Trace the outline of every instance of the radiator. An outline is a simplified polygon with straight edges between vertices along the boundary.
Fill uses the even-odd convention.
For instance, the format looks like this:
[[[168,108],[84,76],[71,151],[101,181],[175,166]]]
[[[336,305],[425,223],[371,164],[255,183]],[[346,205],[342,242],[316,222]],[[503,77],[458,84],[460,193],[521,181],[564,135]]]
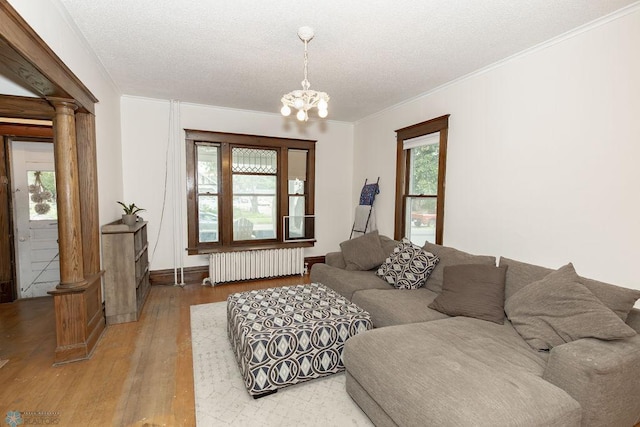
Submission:
[[[211,253],[209,261],[209,277],[203,280],[203,285],[208,283],[212,285],[223,282],[275,277],[300,274],[305,274],[304,248],[273,249],[233,252]]]

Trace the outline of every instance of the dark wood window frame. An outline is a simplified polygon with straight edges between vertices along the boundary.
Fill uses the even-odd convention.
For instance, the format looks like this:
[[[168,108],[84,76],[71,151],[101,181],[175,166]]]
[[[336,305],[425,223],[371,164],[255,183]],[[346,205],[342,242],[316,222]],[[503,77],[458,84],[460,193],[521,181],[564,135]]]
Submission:
[[[307,150],[307,181],[305,181],[305,215],[315,215],[315,147],[316,141],[297,139],[185,129],[186,139],[187,212],[188,226],[188,251],[190,255],[207,253],[276,248],[309,247],[314,246],[314,240],[294,241],[284,242],[283,217],[288,215],[288,182],[286,174],[288,170],[288,149]],[[274,149],[278,151],[276,239],[233,241],[233,216],[231,170],[231,147]],[[220,147],[218,195],[220,199],[218,215],[219,219],[219,242],[199,242],[198,215],[196,147],[200,144],[214,144]]]
[[[394,239],[398,240],[405,236],[406,224],[406,199],[409,193],[409,187],[410,157],[407,150],[403,148],[403,141],[439,132],[439,157],[436,229],[436,244],[442,244],[443,240],[444,209],[445,203],[445,186],[448,128],[448,120],[450,115],[447,114],[418,124],[396,130],[397,136],[396,186]]]

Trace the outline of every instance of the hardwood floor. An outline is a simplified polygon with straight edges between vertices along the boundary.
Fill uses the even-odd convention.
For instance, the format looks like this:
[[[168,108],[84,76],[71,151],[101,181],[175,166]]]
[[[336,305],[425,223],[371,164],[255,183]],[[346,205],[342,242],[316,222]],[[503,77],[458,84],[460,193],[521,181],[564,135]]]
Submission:
[[[0,368],[0,425],[5,425],[5,416],[10,411],[52,413],[59,426],[195,426],[194,396],[191,347],[190,305],[224,301],[230,293],[262,288],[309,283],[309,277],[305,276],[222,285],[214,288],[193,284],[183,288],[170,286],[152,286],[139,322],[108,326],[91,359],[56,367],[52,366],[55,347],[55,319],[52,299],[48,297],[30,299],[0,305],[0,360],[9,359],[8,363]]]
[[[0,421],[4,422],[6,414],[10,411],[51,413],[59,419],[58,426],[195,426],[194,398],[189,307],[193,305],[226,300],[229,293],[254,289],[308,283],[309,277],[298,277],[228,284],[213,288],[191,283],[183,288],[170,286],[152,286],[139,322],[108,326],[91,359],[56,367],[52,366],[55,347],[55,320],[52,298],[46,297],[19,301],[8,304],[0,304],[0,360],[9,359],[8,363],[0,368]]]

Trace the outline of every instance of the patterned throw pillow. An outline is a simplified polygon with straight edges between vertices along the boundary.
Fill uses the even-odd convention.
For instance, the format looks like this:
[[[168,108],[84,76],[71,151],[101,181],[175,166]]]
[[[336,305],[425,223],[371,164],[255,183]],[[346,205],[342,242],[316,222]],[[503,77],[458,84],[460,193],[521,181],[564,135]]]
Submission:
[[[398,289],[418,289],[423,285],[439,261],[438,257],[413,244],[408,239],[403,238],[401,243],[396,246],[391,254],[375,273],[380,277]]]

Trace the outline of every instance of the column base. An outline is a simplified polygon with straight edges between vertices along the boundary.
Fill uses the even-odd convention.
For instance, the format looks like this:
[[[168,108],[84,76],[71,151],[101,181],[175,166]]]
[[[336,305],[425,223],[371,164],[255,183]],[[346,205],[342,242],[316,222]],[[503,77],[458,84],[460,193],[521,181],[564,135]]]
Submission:
[[[88,285],[88,281],[84,279],[83,280],[76,282],[70,282],[64,283],[62,282],[56,286],[56,289],[69,289],[82,288],[87,286]]]
[[[54,297],[54,306],[56,317],[56,332],[57,344],[55,355],[54,365],[89,359],[95,347],[105,329],[105,320],[101,297],[101,286],[103,271],[90,277],[73,287],[63,287],[63,283],[48,293]]]

